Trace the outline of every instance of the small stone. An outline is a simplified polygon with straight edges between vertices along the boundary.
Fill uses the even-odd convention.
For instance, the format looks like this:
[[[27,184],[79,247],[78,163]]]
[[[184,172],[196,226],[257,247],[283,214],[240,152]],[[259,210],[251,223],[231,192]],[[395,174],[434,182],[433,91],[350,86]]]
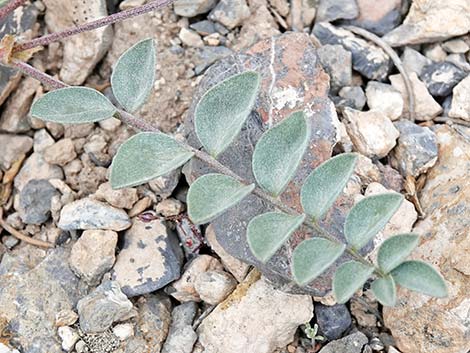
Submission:
[[[76,158],[77,156],[74,145],[72,140],[68,138],[60,140],[53,145],[45,149],[43,154],[44,158],[48,163],[63,166]]]
[[[396,347],[391,346],[389,346],[387,353],[402,353],[395,348]]]
[[[184,206],[182,202],[178,200],[172,198],[168,198],[168,199],[163,200],[157,204],[155,209],[157,213],[161,214],[165,217],[177,216],[179,214],[184,211]]]
[[[241,25],[245,19],[247,19],[250,15],[250,9],[247,4],[245,0],[240,0],[236,1],[230,0],[220,0],[216,7],[211,11],[208,17],[210,20],[215,21],[220,23],[229,29],[233,29]]]
[[[370,110],[382,111],[389,119],[393,121],[399,119],[402,115],[404,104],[403,98],[400,92],[399,92],[390,85],[374,81],[369,81],[366,90],[367,104]]]
[[[34,179],[29,181],[21,191],[19,195],[19,207],[18,211],[22,220],[26,224],[40,224],[44,223],[49,219],[51,208],[51,202],[53,197],[60,193],[46,180],[38,180]]]
[[[79,316],[80,327],[84,333],[98,333],[106,331],[115,322],[121,321],[129,315],[133,308],[132,304],[122,292],[118,283],[113,281],[109,281],[102,284],[87,296],[79,300],[77,304],[77,308]]]
[[[449,112],[449,116],[455,118],[459,118],[465,120],[470,121],[470,74],[460,82],[460,83],[453,88],[453,95],[452,99],[451,108]]]
[[[138,200],[137,190],[133,188],[113,189],[110,183],[107,182],[100,185],[94,196],[97,200],[101,201],[105,201],[114,207],[122,209],[131,209]]]
[[[171,324],[169,329],[168,336],[163,346],[162,353],[191,353],[194,345],[197,339],[197,335],[192,326],[193,321],[197,311],[197,305],[193,302],[188,302],[177,306],[173,309],[172,314]]]
[[[126,340],[130,337],[134,335],[134,328],[133,324],[129,323],[124,323],[126,324],[119,324],[113,327],[112,331],[115,336],[121,341],[125,341]]]
[[[396,146],[392,152],[391,157],[391,165],[395,168],[399,170],[401,174],[405,177],[409,175],[416,177],[425,172],[436,163],[438,155],[438,148],[435,134],[427,127],[422,127],[407,120],[403,120],[395,123],[395,127],[399,130],[400,134]]]
[[[164,176],[159,177],[149,182],[148,184],[150,188],[155,194],[163,199],[167,198],[172,194],[178,183],[181,175],[181,168],[171,172]]]
[[[140,200],[136,202],[134,206],[132,208],[128,213],[130,218],[132,218],[140,214],[150,207],[152,204],[152,199],[149,197],[145,197]]]
[[[360,86],[354,86],[352,87],[343,87],[339,92],[339,96],[352,103],[352,104],[351,108],[359,110],[362,110],[365,105],[366,101],[366,97],[364,93],[364,92]]]
[[[99,283],[103,275],[112,268],[115,260],[115,249],[117,244],[118,236],[116,232],[107,230],[88,230],[83,232],[80,238],[72,247],[69,263],[72,270],[89,285],[95,285]]]
[[[115,208],[104,203],[89,198],[85,198],[73,202],[64,206],[60,214],[60,220],[58,224],[58,227],[64,230],[72,230],[81,229],[85,230],[90,229],[97,229],[121,231],[130,227],[131,222],[126,212],[120,209]]]
[[[0,342],[0,353],[21,353],[17,350],[9,347],[3,343]]]
[[[206,36],[217,32],[215,27],[214,22],[213,22],[209,20],[205,20],[190,24],[190,28],[194,30],[199,34],[202,36]]]
[[[67,326],[63,326],[58,328],[58,334],[62,341],[62,349],[67,352],[71,352],[74,347],[76,342],[79,340],[79,336],[77,332],[72,328]]]
[[[174,10],[177,15],[187,17],[192,17],[196,16],[200,14],[206,13],[212,9],[216,4],[218,0],[176,0],[174,3]]]
[[[112,273],[112,279],[118,282],[122,288],[122,291],[129,297],[140,295],[152,292],[161,288],[180,277],[180,272],[183,255],[176,236],[167,229],[162,220],[157,219],[149,221],[145,221],[135,218],[132,223],[132,227],[124,234],[124,242],[123,247],[117,257]]]
[[[359,14],[358,7],[355,0],[321,0],[319,5],[317,9],[316,21],[321,22],[332,22],[339,19],[352,19],[356,18]]]
[[[446,57],[446,61],[451,63],[458,67],[460,69],[467,73],[470,72],[470,62],[468,62],[464,54],[450,54]]]
[[[3,236],[2,238],[2,242],[4,246],[8,249],[12,249],[14,247],[19,244],[20,240],[17,238],[13,236]]]
[[[55,142],[53,138],[51,136],[47,131],[46,129],[42,129],[35,132],[34,137],[33,148],[34,152],[42,152],[48,147],[52,146]]]
[[[325,336],[329,340],[334,340],[339,339],[346,330],[350,327],[352,322],[350,313],[346,305],[342,304],[337,304],[332,306],[328,306],[321,304],[317,304],[315,307],[316,320],[319,327],[320,333]]]
[[[195,280],[194,287],[199,296],[201,300],[211,305],[216,305],[221,302],[233,291],[237,284],[237,281],[231,275],[226,272],[218,270],[214,270],[201,273]]]
[[[314,27],[312,32],[319,40],[323,45],[328,44],[337,44],[342,45],[346,50],[351,51],[353,68],[368,78],[374,80],[385,80],[392,65],[390,59],[382,49],[356,36],[351,32],[341,28],[338,28],[326,22],[317,22]]]
[[[171,288],[171,296],[181,302],[195,301],[199,302],[201,299],[195,288],[195,283],[199,275],[207,271],[214,270],[222,270],[222,266],[218,260],[211,256],[207,255],[199,255],[190,262],[179,280],[172,283]]]
[[[432,62],[441,62],[445,60],[447,56],[447,54],[439,43],[434,43],[424,47],[423,52],[424,55]]]
[[[223,58],[233,54],[232,50],[224,46],[208,47],[206,46],[199,51],[199,61],[200,63],[196,66],[195,71],[196,75],[200,75],[210,66],[217,61]]]
[[[399,131],[394,127],[392,122],[381,111],[372,111],[362,112],[348,108],[344,108],[343,117],[349,135],[356,149],[361,153],[371,158],[383,158],[391,151],[396,144],[396,140],[399,136]]]
[[[116,118],[112,117],[98,122],[99,126],[104,130],[111,132],[113,132],[115,131],[121,126],[122,122],[122,121]]]
[[[454,40],[449,40],[443,43],[442,44],[443,49],[447,51],[448,53],[459,54],[464,54],[470,50],[470,45],[465,42],[465,40],[461,39],[452,39]]]
[[[362,349],[368,342],[368,338],[361,332],[357,332],[338,340],[329,343],[318,352],[320,353],[362,353]]]
[[[446,96],[450,94],[452,90],[466,75],[464,71],[449,62],[437,62],[439,63],[434,63],[425,67],[420,77],[426,85],[431,95],[436,96]]]
[[[78,316],[76,312],[70,309],[64,309],[57,313],[55,317],[55,324],[57,327],[64,326],[70,326],[74,324],[78,319]]]
[[[369,344],[373,351],[381,351],[386,348],[385,347],[383,343],[381,342],[379,338],[375,337],[374,337],[370,340]]]
[[[330,75],[331,90],[334,92],[338,91],[342,87],[347,86],[351,86],[352,82],[352,57],[350,52],[346,50],[340,45],[324,45],[317,49],[317,50],[321,63],[326,72]]]
[[[0,154],[0,169],[8,170],[14,162],[18,160],[23,154],[27,154],[33,147],[33,139],[28,136],[18,135],[0,134],[0,144],[2,151]]]
[[[15,186],[20,192],[26,184],[31,180],[36,179],[43,179],[47,180],[52,179],[63,179],[64,175],[62,170],[59,166],[50,164],[46,162],[40,153],[35,152],[29,156],[29,157],[25,162],[19,172],[15,178],[14,183]]]
[[[408,73],[415,72],[419,76],[420,76],[425,66],[429,65],[433,62],[416,50],[409,47],[406,47],[401,57],[402,62],[404,67]]]
[[[187,46],[192,47],[198,47],[200,48],[204,46],[203,40],[201,38],[197,32],[183,28],[182,27],[179,33],[179,37],[183,43]]]
[[[221,35],[218,33],[214,33],[210,35],[204,37],[203,40],[206,45],[212,46],[216,46],[220,45],[221,41]]]
[[[429,93],[424,83],[418,79],[417,74],[413,72],[409,74],[415,100],[415,119],[417,120],[424,121],[431,120],[442,112],[442,108]],[[398,75],[391,75],[389,78],[393,87],[401,93],[404,101],[404,114],[408,114],[409,110],[408,105],[408,95],[401,75],[397,74]]]

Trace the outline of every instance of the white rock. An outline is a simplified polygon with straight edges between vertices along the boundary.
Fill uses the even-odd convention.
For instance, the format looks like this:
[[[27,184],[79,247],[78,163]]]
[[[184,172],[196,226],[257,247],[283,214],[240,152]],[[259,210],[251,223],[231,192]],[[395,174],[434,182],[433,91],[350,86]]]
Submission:
[[[470,46],[462,39],[453,39],[442,43],[442,47],[448,52],[451,53],[458,54],[462,53],[463,54],[470,50]]]
[[[382,111],[387,117],[393,121],[399,119],[402,115],[404,104],[403,98],[400,92],[399,92],[390,85],[374,81],[370,81],[367,85],[366,91],[367,103],[370,110],[375,110]]]
[[[195,291],[200,295],[201,300],[212,305],[215,305],[223,301],[233,290],[237,286],[237,281],[231,275],[226,272],[218,270],[213,270],[201,273],[196,279],[194,285]]]
[[[184,206],[181,201],[171,198],[163,200],[157,204],[155,209],[157,213],[158,213],[164,216],[164,217],[168,217],[175,216],[179,214],[184,210]]]
[[[78,341],[79,337],[78,333],[72,328],[67,326],[63,326],[58,328],[58,334],[62,341],[62,349],[67,352],[69,352],[73,349],[76,342]]]
[[[0,134],[0,144],[1,148],[0,159],[0,168],[7,170],[11,167],[12,163],[16,162],[22,155],[29,152],[33,146],[33,139],[28,136],[16,135],[4,134]]]
[[[453,88],[453,95],[452,99],[451,108],[449,112],[449,117],[459,118],[465,120],[470,121],[470,75],[469,75]]]
[[[4,344],[0,342],[0,353],[21,353],[17,350],[12,348],[10,348]]]
[[[55,142],[53,138],[51,136],[47,131],[46,129],[42,129],[35,132],[33,140],[33,148],[34,152],[43,152],[47,147],[52,146]]]
[[[100,185],[94,196],[97,200],[104,201],[117,208],[126,209],[131,209],[138,200],[137,190],[133,188],[113,189],[110,183],[107,182]]]
[[[134,328],[132,324],[130,323],[126,323],[122,324],[119,324],[115,326],[114,326],[112,330],[115,336],[119,338],[120,341],[124,341],[128,338],[134,335]]]
[[[229,29],[232,29],[242,24],[244,20],[250,16],[250,9],[247,4],[245,0],[240,0],[236,1],[230,0],[220,0],[215,8],[211,11],[209,15],[209,19],[216,21],[220,23]]]
[[[29,156],[29,157],[23,165],[16,177],[15,176],[14,184],[17,189],[20,190],[31,180],[36,179],[63,179],[64,177],[62,169],[56,165],[52,165],[46,162],[43,157],[40,153],[35,152]]]
[[[396,144],[396,140],[400,134],[388,117],[379,111],[372,111],[362,112],[349,108],[345,108],[343,112],[343,122],[345,123],[347,131],[356,149],[361,153],[371,158],[383,158],[391,151]]]
[[[48,163],[52,164],[56,164],[61,166],[65,166],[68,163],[73,160],[77,157],[73,141],[69,138],[65,138],[60,140],[54,144],[46,148],[43,153],[44,158]]]
[[[179,37],[183,43],[184,44],[190,47],[196,47],[200,48],[204,46],[204,43],[202,39],[198,33],[192,30],[187,29],[183,27],[180,31],[179,33]]]

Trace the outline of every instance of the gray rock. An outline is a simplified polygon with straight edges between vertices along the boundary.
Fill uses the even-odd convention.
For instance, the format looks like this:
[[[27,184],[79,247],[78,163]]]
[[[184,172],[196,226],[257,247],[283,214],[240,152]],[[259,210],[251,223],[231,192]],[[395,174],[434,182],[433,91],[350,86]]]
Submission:
[[[328,23],[322,22],[314,24],[313,33],[323,45],[328,44],[337,44],[341,45],[352,54],[352,60],[353,68],[369,79],[378,80],[385,80],[392,65],[389,58],[382,49],[356,36],[349,31],[334,26]]]
[[[235,289],[237,282],[230,274],[224,271],[211,270],[213,271],[207,271],[199,275],[196,279],[194,286],[196,291],[199,295],[202,301],[212,305],[216,305],[221,302]]]
[[[317,304],[315,307],[316,320],[319,327],[320,333],[325,336],[329,340],[334,340],[339,339],[342,335],[351,325],[352,321],[350,313],[346,305],[342,304],[332,305],[334,306],[328,306],[321,304]]]
[[[131,222],[126,212],[108,205],[102,202],[88,198],[84,198],[73,202],[64,206],[61,211],[58,227],[64,230],[76,230],[81,229],[85,230],[90,229],[99,229],[121,231],[130,227]]]
[[[172,317],[168,336],[162,348],[162,353],[191,353],[194,345],[197,339],[197,333],[193,330],[192,325],[194,318],[197,312],[197,305],[193,302],[188,302],[179,305],[174,308],[171,315]]]
[[[362,110],[366,103],[366,97],[363,90],[360,86],[350,86],[348,87],[343,87],[338,93],[340,97],[344,99],[351,104],[351,108],[359,110]]]
[[[467,73],[470,73],[470,64],[467,60],[465,56],[465,54],[449,54],[445,59],[446,61],[451,63],[458,67],[460,69]]]
[[[320,353],[363,353],[363,348],[368,342],[368,338],[361,332],[357,332],[338,340],[329,343],[318,352]]]
[[[350,52],[346,50],[340,45],[325,45],[317,49],[320,61],[323,67],[330,77],[331,91],[334,93],[343,87],[352,85],[352,57]]]
[[[211,10],[216,4],[218,0],[176,0],[174,3],[174,10],[176,14],[181,16],[188,17],[193,17],[197,15],[205,13]]]
[[[240,0],[236,1],[230,0],[220,0],[217,5],[210,13],[208,17],[210,20],[215,21],[220,23],[229,29],[233,29],[236,27],[241,25],[245,19],[247,19],[250,15],[250,9],[247,4],[245,0]]]
[[[452,100],[451,107],[449,114],[450,117],[458,118],[470,121],[470,73],[466,78],[462,80],[459,84],[454,87]]]
[[[404,177],[410,175],[416,177],[425,172],[436,163],[438,155],[438,149],[436,135],[427,127],[422,127],[407,120],[399,121],[394,124],[400,133],[396,146],[392,152],[391,157],[391,163],[394,168],[398,169]]]
[[[356,18],[359,14],[358,7],[355,0],[321,0],[319,5],[317,9],[316,17],[316,21],[321,22],[331,22],[340,19],[352,19]]]
[[[49,219],[51,207],[51,201],[54,196],[59,195],[59,192],[46,180],[38,180],[34,179],[29,181],[21,191],[19,195],[19,213],[22,220],[25,224],[41,224],[45,222]]]
[[[25,162],[19,172],[15,178],[14,185],[20,192],[26,184],[31,180],[36,179],[63,179],[64,175],[62,170],[59,166],[48,164],[44,159],[40,153],[33,152]]]
[[[409,47],[406,47],[401,57],[403,65],[408,72],[415,72],[418,76],[422,73],[425,66],[432,64],[432,60],[429,59],[416,50]]]
[[[84,333],[98,333],[106,331],[113,323],[127,318],[133,308],[132,304],[122,292],[118,283],[113,281],[109,281],[102,284],[87,296],[79,300],[77,305],[80,327]]]
[[[33,148],[34,152],[43,152],[47,147],[52,146],[55,142],[54,140],[44,127],[43,129],[36,131],[34,135],[33,142]]]
[[[232,50],[224,46],[216,46],[214,47],[210,46],[206,46],[198,51],[198,56],[201,63],[195,67],[195,71],[196,75],[200,75],[210,66],[217,61],[226,57],[234,53]]]
[[[444,62],[440,62],[434,63],[425,67],[420,77],[427,87],[431,95],[436,96],[448,96],[452,91],[453,87],[457,85],[462,79],[466,77],[466,73],[458,67],[446,61]]]
[[[190,28],[194,30],[203,36],[209,35],[215,33],[217,33],[214,22],[213,22],[209,20],[204,20],[194,23],[190,24]]]
[[[24,154],[28,153],[32,149],[33,143],[33,139],[28,136],[18,135],[0,134],[0,144],[2,151],[0,154],[0,169],[6,170],[10,168],[12,164],[20,158]]]
[[[124,234],[124,244],[116,260],[112,273],[112,278],[120,284],[124,293],[129,297],[149,293],[159,289],[171,282],[179,278],[183,259],[183,254],[177,237],[167,229],[163,222],[159,219],[146,222],[135,217],[131,228]]]

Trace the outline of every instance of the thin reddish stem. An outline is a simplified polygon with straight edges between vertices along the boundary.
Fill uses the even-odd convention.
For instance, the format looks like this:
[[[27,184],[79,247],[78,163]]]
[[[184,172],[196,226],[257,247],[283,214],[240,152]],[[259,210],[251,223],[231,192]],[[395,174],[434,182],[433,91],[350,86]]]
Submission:
[[[173,0],[155,0],[141,6],[127,10],[108,16],[96,20],[74,27],[69,28],[62,31],[45,35],[15,46],[13,52],[17,52],[41,46],[45,46],[53,42],[59,41],[65,38],[102,27],[127,19],[138,16],[169,5],[175,1]]]
[[[21,61],[15,61],[9,62],[9,66],[19,69],[23,73],[36,79],[44,84],[48,87],[52,89],[58,89],[67,87],[67,85],[61,81],[56,79],[53,77],[44,73],[41,71],[26,63]]]
[[[16,9],[22,5],[23,5],[26,0],[13,0],[4,6],[0,8],[0,21],[4,19],[6,17]]]

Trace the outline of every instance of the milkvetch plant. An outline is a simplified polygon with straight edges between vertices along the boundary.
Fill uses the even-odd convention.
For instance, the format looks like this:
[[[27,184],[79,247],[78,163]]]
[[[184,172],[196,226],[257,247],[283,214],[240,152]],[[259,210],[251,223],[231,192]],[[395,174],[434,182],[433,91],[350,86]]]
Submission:
[[[254,256],[262,263],[267,263],[300,226],[311,231],[312,237],[297,245],[290,260],[293,278],[302,287],[314,280],[346,253],[353,259],[343,263],[337,268],[332,284],[335,297],[340,304],[345,302],[372,277],[371,289],[381,304],[395,306],[397,285],[435,297],[447,296],[446,284],[438,272],[424,262],[406,260],[420,240],[415,234],[398,234],[384,241],[378,250],[377,264],[373,264],[361,256],[360,252],[384,227],[400,206],[403,196],[394,192],[366,197],[351,208],[344,225],[345,244],[339,242],[319,225],[345,187],[355,168],[357,157],[353,152],[335,156],[318,167],[304,180],[300,193],[303,212],[299,213],[281,202],[278,197],[293,178],[309,144],[310,131],[309,120],[302,111],[295,112],[263,134],[255,147],[252,160],[252,168],[256,183],[247,182],[216,159],[235,140],[252,110],[259,91],[260,77],[257,72],[247,71],[233,76],[210,88],[201,99],[195,111],[195,130],[204,150],[200,150],[161,132],[130,114],[145,103],[153,87],[156,60],[154,42],[150,39],[139,42],[123,54],[115,65],[111,79],[112,90],[120,107],[114,106],[104,95],[90,88],[68,87],[49,92],[35,102],[31,109],[32,115],[39,119],[61,123],[78,123],[95,122],[115,116],[134,126],[147,131],[138,133],[121,145],[112,163],[110,182],[115,189],[140,185],[180,167],[194,157],[200,159],[218,172],[201,176],[192,183],[187,194],[188,215],[195,224],[208,223],[250,194],[254,194],[273,206],[274,210],[255,216],[247,225],[247,242]]]

